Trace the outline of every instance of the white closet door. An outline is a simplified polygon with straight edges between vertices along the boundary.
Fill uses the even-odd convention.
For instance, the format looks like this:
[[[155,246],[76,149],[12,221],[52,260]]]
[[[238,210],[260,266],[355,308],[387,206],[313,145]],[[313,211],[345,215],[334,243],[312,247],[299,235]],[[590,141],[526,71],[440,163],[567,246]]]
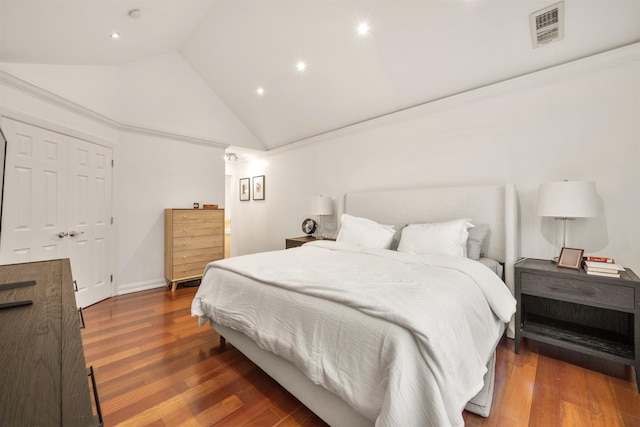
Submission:
[[[79,289],[76,296],[78,306],[83,307],[112,296],[111,273],[111,227],[112,149],[19,122],[2,118],[2,128],[7,140],[7,149],[0,251],[0,260],[3,264],[28,262],[61,258],[70,258],[73,275]]]
[[[68,203],[68,249],[74,278],[77,282],[79,290],[76,295],[78,306],[84,307],[111,296],[112,292],[110,277],[110,253],[111,201],[112,153],[111,149],[70,137]]]
[[[67,231],[66,216],[67,164],[65,136],[12,120],[2,119],[2,128],[7,140],[7,153],[5,174],[0,256],[3,264],[15,263],[62,258],[66,256],[66,240],[64,236]]]

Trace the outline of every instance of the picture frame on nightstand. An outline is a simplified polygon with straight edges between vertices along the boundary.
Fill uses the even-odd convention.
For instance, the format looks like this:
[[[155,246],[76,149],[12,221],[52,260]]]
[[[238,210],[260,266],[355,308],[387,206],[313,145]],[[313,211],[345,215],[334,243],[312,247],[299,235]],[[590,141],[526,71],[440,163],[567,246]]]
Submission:
[[[578,270],[581,268],[584,250],[583,249],[569,248],[563,247],[560,254],[557,265],[558,267],[563,268]]]

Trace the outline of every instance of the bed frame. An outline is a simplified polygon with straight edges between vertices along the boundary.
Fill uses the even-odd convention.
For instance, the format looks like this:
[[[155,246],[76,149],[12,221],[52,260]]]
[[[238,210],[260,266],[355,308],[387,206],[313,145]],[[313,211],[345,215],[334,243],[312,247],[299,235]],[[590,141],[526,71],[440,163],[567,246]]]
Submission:
[[[504,264],[505,282],[513,295],[514,289],[514,264],[518,258],[517,213],[517,197],[513,184],[496,185],[408,189],[393,191],[359,192],[347,194],[338,206],[338,214],[345,212],[355,216],[361,216],[386,224],[400,224],[437,222],[460,218],[470,218],[474,224],[487,224],[490,228],[490,234],[483,247],[483,254]],[[259,347],[245,335],[230,328],[211,322],[211,327],[238,349],[331,426],[374,426],[374,421],[365,418],[334,394],[313,383],[291,363]],[[466,409],[481,416],[488,416],[492,402],[495,370],[495,351],[487,365],[488,371],[485,377],[485,386],[467,405]],[[507,329],[507,335],[513,339],[513,318]]]

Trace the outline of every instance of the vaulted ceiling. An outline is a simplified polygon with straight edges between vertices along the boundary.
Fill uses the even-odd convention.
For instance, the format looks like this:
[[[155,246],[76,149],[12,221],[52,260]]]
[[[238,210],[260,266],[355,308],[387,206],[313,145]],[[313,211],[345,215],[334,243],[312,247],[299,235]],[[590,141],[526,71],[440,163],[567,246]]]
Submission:
[[[458,93],[640,41],[640,0],[564,0],[564,39],[536,49],[532,47],[530,15],[555,3],[551,0],[492,0],[336,1],[97,0],[0,0],[0,62],[117,66],[177,51],[262,143],[269,149]],[[140,8],[141,16],[135,20],[126,13],[133,8]],[[369,33],[360,35],[357,27],[366,22]],[[111,32],[120,32],[120,40],[110,39]],[[302,60],[307,67],[301,72],[297,66]]]

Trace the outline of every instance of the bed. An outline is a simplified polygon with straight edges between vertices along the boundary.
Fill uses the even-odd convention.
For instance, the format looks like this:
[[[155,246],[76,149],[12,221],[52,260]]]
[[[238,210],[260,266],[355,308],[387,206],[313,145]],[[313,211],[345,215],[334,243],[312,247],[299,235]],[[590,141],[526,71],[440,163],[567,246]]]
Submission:
[[[463,425],[462,409],[486,416],[490,410],[494,383],[495,347],[505,331],[513,338],[513,266],[517,258],[517,208],[515,188],[510,184],[348,193],[337,207],[342,223],[337,242],[317,241],[298,248],[232,258],[208,264],[191,308],[201,325],[207,323],[331,426]],[[434,232],[430,225],[457,224],[463,219],[486,231],[484,237],[475,242],[474,257],[419,253],[421,240],[410,240],[411,233]],[[353,229],[364,220],[394,231],[391,246],[397,250],[353,244]],[[377,236],[369,227],[365,236]],[[464,238],[471,244],[471,232]]]

